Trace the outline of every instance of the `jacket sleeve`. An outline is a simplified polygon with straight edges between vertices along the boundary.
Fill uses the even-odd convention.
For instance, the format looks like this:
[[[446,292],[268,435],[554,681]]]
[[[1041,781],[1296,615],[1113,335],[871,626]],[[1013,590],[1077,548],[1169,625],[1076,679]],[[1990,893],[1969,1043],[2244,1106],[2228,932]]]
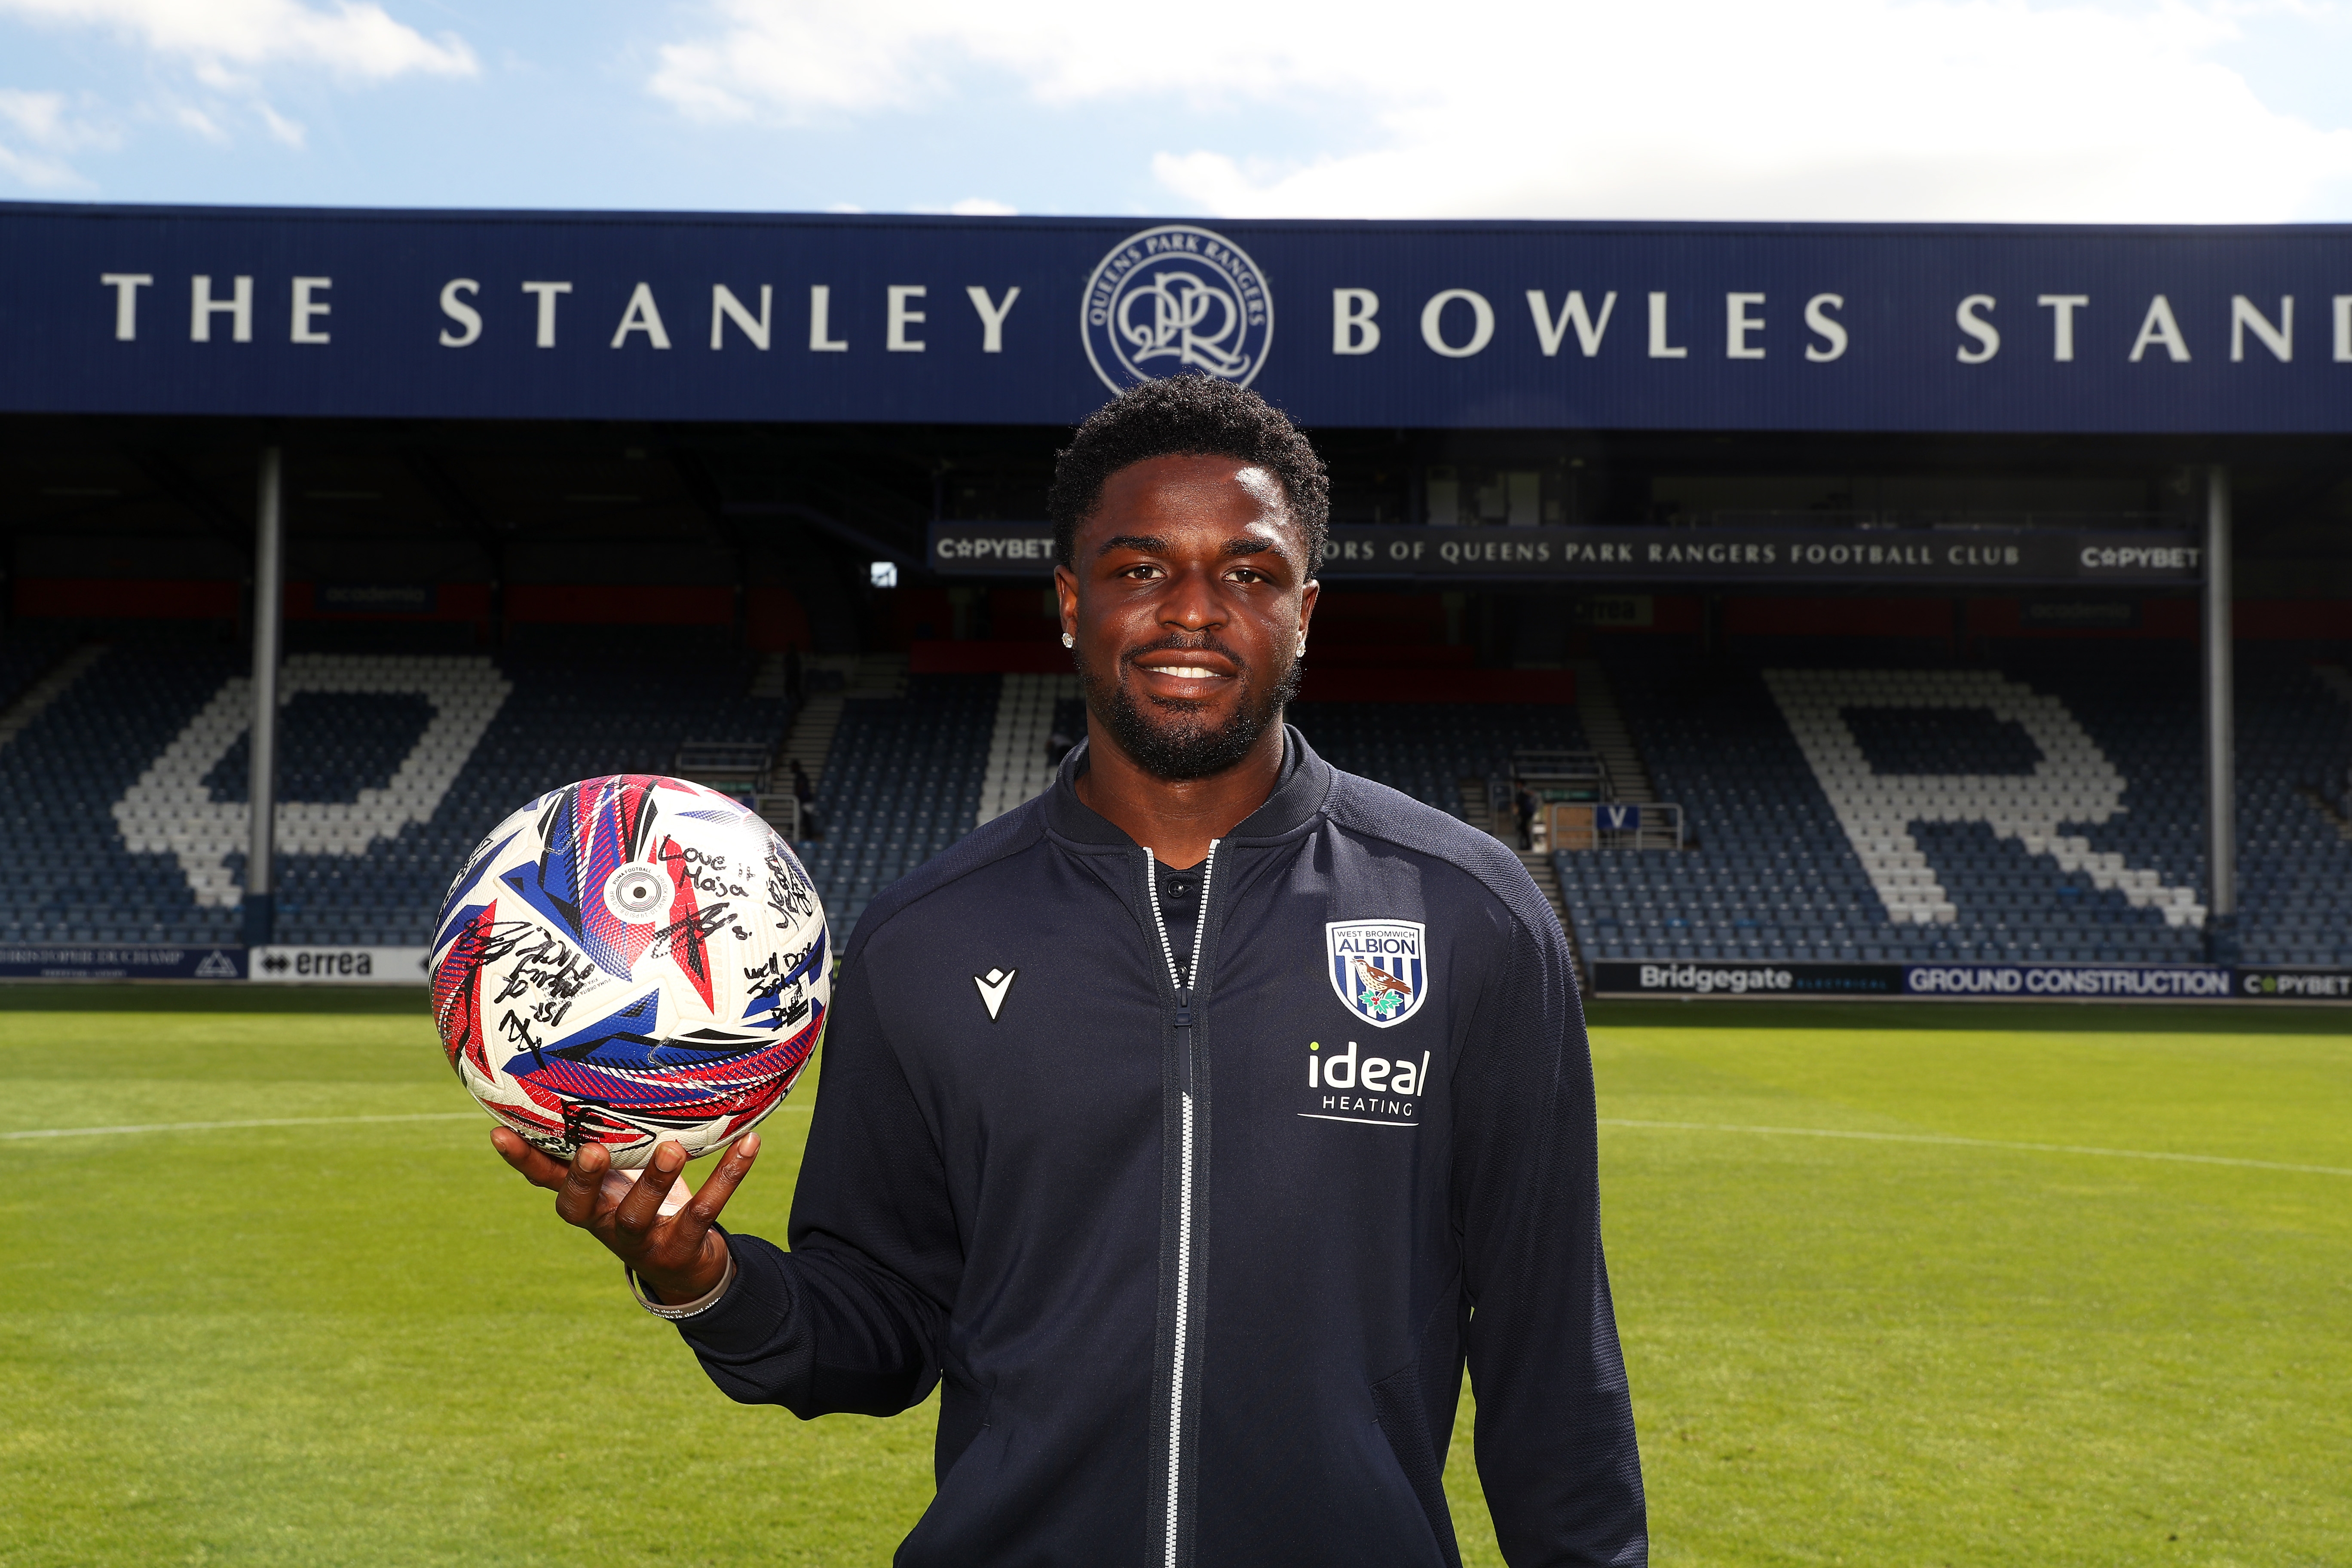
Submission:
[[[738,1280],[719,1304],[677,1326],[715,1384],[739,1402],[780,1404],[803,1419],[835,1413],[892,1415],[922,1401],[940,1376],[941,1331],[961,1268],[961,1248],[938,1145],[881,1026],[860,954],[843,969],[824,1037],[822,1079],[791,1213],[789,1253],[757,1237],[730,1235]]]
[[[1467,1359],[1475,1399],[1475,1458],[1501,1549],[1511,1568],[1647,1563],[1645,1506],[1628,1385],[1617,1332],[1600,1233],[1594,1089],[1580,1005],[1564,938],[1555,920],[1510,919],[1454,1077],[1454,1200],[1471,1306]]]

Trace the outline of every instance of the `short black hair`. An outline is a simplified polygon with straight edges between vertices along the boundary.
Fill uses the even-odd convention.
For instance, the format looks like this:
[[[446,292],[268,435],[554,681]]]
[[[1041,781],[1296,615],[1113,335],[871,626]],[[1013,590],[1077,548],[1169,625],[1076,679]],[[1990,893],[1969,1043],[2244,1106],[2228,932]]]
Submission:
[[[1325,466],[1305,436],[1283,414],[1246,387],[1203,375],[1184,374],[1137,384],[1121,393],[1079,425],[1069,447],[1058,453],[1047,505],[1057,564],[1072,566],[1076,529],[1097,504],[1111,475],[1137,462],[1171,455],[1226,457],[1266,469],[1279,480],[1307,547],[1307,578],[1314,579],[1322,560],[1329,517],[1329,482]]]

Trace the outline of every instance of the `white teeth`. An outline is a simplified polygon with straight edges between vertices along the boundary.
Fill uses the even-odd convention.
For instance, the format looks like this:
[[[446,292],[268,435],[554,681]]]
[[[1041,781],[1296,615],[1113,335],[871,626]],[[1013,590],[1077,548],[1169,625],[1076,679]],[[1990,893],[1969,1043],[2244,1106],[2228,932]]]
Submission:
[[[1158,667],[1160,673],[1181,679],[1214,679],[1214,671],[1200,667]]]

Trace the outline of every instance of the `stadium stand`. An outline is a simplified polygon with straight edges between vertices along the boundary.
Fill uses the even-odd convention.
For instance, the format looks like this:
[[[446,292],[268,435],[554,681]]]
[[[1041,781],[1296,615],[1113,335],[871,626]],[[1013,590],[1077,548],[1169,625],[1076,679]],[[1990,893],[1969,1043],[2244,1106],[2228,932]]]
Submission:
[[[1573,707],[1529,704],[1453,705],[1438,703],[1301,702],[1292,710],[1292,718],[1313,747],[1333,765],[1376,780],[1461,818],[1466,816],[1462,786],[1465,781],[1486,782],[1510,775],[1514,752],[1524,750],[1583,750],[1588,742]]]
[[[1895,646],[1756,641],[1734,657],[1702,655],[1680,640],[1607,639],[1603,664],[1655,796],[1686,812],[1690,848],[1565,850],[1551,857],[1568,923],[1586,960],[2193,962],[2204,955],[2200,726],[2189,650],[1990,647],[1979,665],[1926,664]],[[791,710],[746,659],[625,637],[490,655],[300,652],[286,661],[278,938],[297,944],[422,946],[451,870],[496,819],[551,785],[602,773],[668,770],[686,745],[777,752]],[[101,646],[52,630],[18,628],[0,642],[0,680],[22,729],[0,737],[0,850],[16,874],[0,942],[201,943],[236,940],[247,790],[242,657],[218,640],[144,634]],[[822,835],[799,845],[843,938],[878,889],[1047,782],[1046,735],[1083,732],[1084,715],[1068,676],[905,675],[905,661],[866,658],[867,674],[822,697],[824,757],[814,804]],[[2352,832],[2342,805],[2352,770],[2352,686],[2339,649],[2275,646],[2249,653],[2241,675],[2242,952],[2250,963],[2352,964]],[[1327,701],[1297,705],[1292,716],[1327,758],[1474,822],[1489,820],[1475,792],[1509,775],[1516,753],[1587,746],[1573,706]]]
[[[51,628],[37,627],[15,631],[0,644],[0,713],[5,713],[28,694],[33,686],[54,670],[75,647],[78,639]]]
[[[490,826],[548,787],[599,773],[662,771],[686,738],[774,742],[788,722],[782,700],[742,697],[751,667],[619,638],[593,656],[540,651],[488,657],[296,653],[285,662],[279,797],[278,939],[288,943],[423,946],[453,869]],[[0,819],[0,853],[28,884],[0,917],[0,942],[209,943],[236,940],[247,793],[243,659],[215,641],[157,638],[112,647],[0,752],[0,774],[11,804]]]
[[[2347,680],[2340,649],[2268,648],[2241,662],[2240,694],[2242,948],[2249,963],[2352,967],[2352,828],[2347,828],[2344,793],[2352,782],[2352,680]]]
[[[110,810],[242,663],[218,645],[163,638],[120,641],[89,667],[0,752],[0,790],[7,803],[0,818],[0,858],[10,867],[16,892],[0,916],[0,939],[34,942],[222,942],[235,940],[235,910],[199,903],[173,855],[131,850]]]
[[[1889,647],[1852,653],[1850,645],[1748,647],[1738,658],[1617,647],[1608,664],[1662,796],[1686,805],[1697,840],[1688,852],[1586,850],[1555,857],[1569,917],[1591,957],[1656,960],[2191,962],[2203,957],[2200,727],[2188,651],[2167,660],[2140,645],[2109,656],[2072,645],[2062,658],[2021,653],[1990,668],[1923,668]],[[2345,712],[2305,659],[2242,676],[2240,753],[2242,950],[2248,963],[2324,964],[2352,960],[2336,889],[2352,887],[2352,850],[2298,781],[2339,773],[2351,748]]]
[[[816,806],[824,837],[797,847],[825,904],[836,940],[845,941],[874,894],[971,829],[978,816],[1003,677],[995,675],[921,675],[908,677],[903,696],[847,696],[817,790]]]

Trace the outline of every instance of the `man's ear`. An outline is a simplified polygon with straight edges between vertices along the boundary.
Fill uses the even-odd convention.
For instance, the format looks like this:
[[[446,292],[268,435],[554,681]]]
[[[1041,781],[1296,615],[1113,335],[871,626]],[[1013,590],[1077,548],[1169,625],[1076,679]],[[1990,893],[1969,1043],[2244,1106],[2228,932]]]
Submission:
[[[1075,636],[1078,629],[1078,584],[1075,573],[1067,566],[1056,565],[1054,574],[1054,591],[1055,595],[1060,632]]]

